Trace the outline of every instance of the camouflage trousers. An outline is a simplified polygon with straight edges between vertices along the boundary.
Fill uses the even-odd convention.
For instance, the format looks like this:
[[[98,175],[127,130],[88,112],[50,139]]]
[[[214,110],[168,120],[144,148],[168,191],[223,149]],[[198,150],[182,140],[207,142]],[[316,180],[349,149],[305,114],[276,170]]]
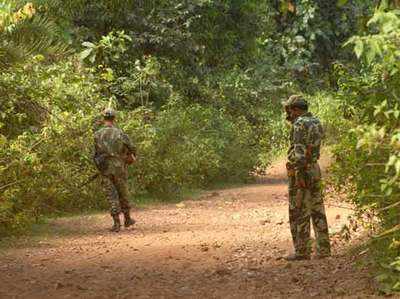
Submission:
[[[312,182],[309,184],[307,189],[298,189],[296,185],[296,178],[292,175],[289,179],[289,219],[291,232],[296,255],[303,256],[309,256],[311,252],[310,231],[310,219],[312,221],[317,247],[317,254],[322,256],[330,254],[330,245],[327,220],[322,195],[321,184],[320,180]],[[301,204],[296,204],[296,196],[301,196]]]
[[[107,193],[107,197],[110,205],[110,212],[112,216],[121,214],[121,212],[126,213],[130,211],[130,207],[128,197],[129,197],[128,184],[127,179],[111,175],[103,176],[103,184]]]

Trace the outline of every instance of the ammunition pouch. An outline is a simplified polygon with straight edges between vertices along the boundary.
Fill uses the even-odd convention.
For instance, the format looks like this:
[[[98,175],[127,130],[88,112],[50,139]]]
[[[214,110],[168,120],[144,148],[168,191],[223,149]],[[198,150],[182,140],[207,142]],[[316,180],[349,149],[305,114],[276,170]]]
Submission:
[[[294,167],[288,162],[287,164],[286,162],[287,176],[290,177],[294,177],[296,173]]]
[[[106,154],[99,154],[95,153],[94,157],[93,155],[93,160],[95,164],[97,169],[101,172],[104,172],[106,170],[107,166],[107,159],[108,155]]]
[[[287,169],[287,176],[290,177],[295,177],[296,172],[295,171],[294,169]]]

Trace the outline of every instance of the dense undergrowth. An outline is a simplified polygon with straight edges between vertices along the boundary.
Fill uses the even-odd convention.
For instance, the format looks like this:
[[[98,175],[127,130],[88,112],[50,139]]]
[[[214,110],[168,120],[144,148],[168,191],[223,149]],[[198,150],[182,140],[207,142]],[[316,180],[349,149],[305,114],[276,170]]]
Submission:
[[[37,0],[31,2],[2,0],[0,7],[0,237],[25,230],[45,215],[107,208],[99,180],[84,184],[95,172],[92,162],[92,135],[98,124],[100,110],[111,105],[118,110],[118,124],[127,131],[138,148],[139,161],[129,172],[132,194],[143,196],[147,194],[168,200],[191,188],[204,188],[217,183],[249,181],[254,171],[262,171],[275,156],[285,148],[287,131],[280,103],[291,93],[303,93],[311,103],[311,108],[323,121],[327,135],[326,142],[332,145],[334,155],[333,180],[337,187],[345,186],[360,212],[367,211],[376,224],[378,238],[371,240],[371,250],[386,270],[379,277],[385,292],[399,289],[399,248],[400,130],[399,49],[400,21],[397,1],[373,1],[343,0],[335,1],[311,0],[281,1],[253,0],[249,1],[209,0],[170,1],[156,0],[83,1]]]
[[[364,35],[355,36],[347,43],[353,45],[355,53],[359,59],[359,63],[351,66],[338,66],[337,70],[340,76],[338,82],[339,89],[334,95],[341,103],[343,121],[349,129],[339,135],[341,139],[335,148],[336,162],[334,168],[337,184],[351,186],[353,191],[349,195],[360,211],[365,211],[374,225],[375,231],[375,236],[370,242],[371,252],[383,271],[377,278],[383,292],[388,293],[400,290],[399,245],[400,220],[399,216],[400,166],[400,113],[399,80],[398,43],[400,35],[400,19],[399,12],[390,10],[384,3],[374,14],[368,23],[368,30]]]
[[[400,222],[399,214],[400,200],[399,196],[400,186],[400,113],[399,80],[398,43],[400,35],[400,16],[398,11],[392,10],[388,3],[383,3],[381,7],[375,11],[367,23],[366,31],[352,37],[344,46],[354,50],[356,60],[335,64],[333,74],[337,79],[337,88],[310,95],[315,111],[325,123],[327,131],[327,140],[330,144],[335,160],[332,166],[332,181],[336,188],[346,190],[346,197],[355,204],[360,223],[369,229],[371,237],[367,244],[372,262],[377,272],[376,277],[380,290],[387,295],[400,290],[399,244]]]
[[[176,197],[189,188],[202,188],[222,182],[242,182],[251,179],[250,173],[268,164],[274,153],[284,146],[285,125],[281,120],[279,101],[281,93],[288,90],[279,77],[275,77],[276,82],[266,84],[275,74],[272,69],[267,73],[257,67],[258,63],[267,61],[268,55],[262,52],[262,39],[270,25],[266,2],[250,1],[244,3],[216,1],[171,2],[167,1],[69,1],[47,1],[0,1],[0,33],[1,37],[0,58],[1,73],[0,78],[0,164],[0,235],[12,234],[25,229],[45,215],[103,208],[107,206],[99,179],[85,184],[96,171],[92,162],[93,149],[92,135],[98,124],[101,109],[111,106],[118,110],[118,125],[127,131],[138,149],[139,160],[131,170],[130,179],[132,193],[138,195],[149,194],[168,200]],[[259,10],[260,2],[265,9]]]

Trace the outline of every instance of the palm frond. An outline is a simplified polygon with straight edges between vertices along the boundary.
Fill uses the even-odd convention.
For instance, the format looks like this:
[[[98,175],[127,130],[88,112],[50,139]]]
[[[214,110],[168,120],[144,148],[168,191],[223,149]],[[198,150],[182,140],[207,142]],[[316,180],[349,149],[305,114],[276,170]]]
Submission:
[[[58,57],[69,53],[69,47],[60,36],[61,36],[58,25],[45,17],[37,15],[20,20],[15,21],[15,9],[9,4],[5,5],[5,1],[0,1],[0,68],[5,68],[10,66],[15,63],[21,62],[33,55],[41,54],[47,57]]]
[[[16,45],[23,46],[25,49],[27,55],[40,54],[46,55],[51,54],[56,54],[60,55],[69,49],[68,47],[63,41],[59,39],[58,29],[57,25],[46,18],[37,16],[16,26],[12,33],[8,34],[8,39]]]

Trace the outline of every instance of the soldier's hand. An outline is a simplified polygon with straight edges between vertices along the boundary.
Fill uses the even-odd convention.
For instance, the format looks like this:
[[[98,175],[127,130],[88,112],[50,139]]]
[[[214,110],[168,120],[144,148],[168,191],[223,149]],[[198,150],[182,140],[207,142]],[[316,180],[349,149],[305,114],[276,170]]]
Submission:
[[[306,184],[304,179],[302,178],[298,178],[296,182],[298,188],[303,189],[305,189],[306,188]]]
[[[295,176],[295,169],[294,169],[292,164],[289,162],[287,162],[286,165],[287,173],[288,177],[292,177]]]
[[[303,200],[304,190],[299,189],[297,192],[295,200],[296,206],[296,208],[300,209],[302,206]]]
[[[295,175],[295,170],[291,169],[288,169],[287,172],[288,177],[294,177]]]
[[[135,155],[133,154],[131,154],[127,156],[126,159],[126,163],[129,165],[135,163],[137,160]]]

